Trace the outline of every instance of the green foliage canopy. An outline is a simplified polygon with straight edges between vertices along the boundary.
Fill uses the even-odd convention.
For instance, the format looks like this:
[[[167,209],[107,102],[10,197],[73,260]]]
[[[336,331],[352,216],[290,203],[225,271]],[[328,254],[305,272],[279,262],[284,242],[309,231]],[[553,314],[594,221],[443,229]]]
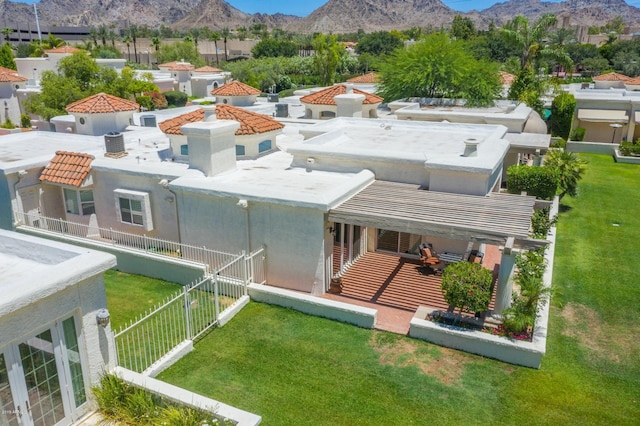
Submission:
[[[381,83],[379,93],[387,101],[410,97],[449,98],[457,98],[466,99],[469,106],[484,106],[492,104],[499,94],[501,87],[497,64],[483,60],[476,60],[465,47],[465,43],[458,40],[451,40],[445,33],[434,33],[404,49],[395,50],[380,66]]]
[[[447,266],[442,275],[442,282],[441,287],[445,301],[449,304],[465,312],[481,312],[486,311],[489,305],[491,297],[491,287],[493,279],[491,272],[477,263],[461,261]]]
[[[552,102],[550,122],[551,132],[552,136],[559,136],[565,139],[568,139],[573,120],[574,111],[576,107],[576,101],[574,95],[567,93],[562,93],[554,98]]]
[[[403,40],[396,34],[385,31],[376,32],[364,35],[359,41],[355,49],[357,53],[361,54],[366,53],[374,55],[385,55],[390,53],[396,49],[403,46]]]
[[[558,174],[556,170],[549,167],[542,167],[534,166],[532,167],[520,165],[513,165],[508,168],[507,173],[507,189],[509,193],[519,194],[524,191],[529,195],[546,200],[551,200],[556,194],[559,182]]]
[[[205,61],[201,58],[193,41],[186,40],[184,41],[178,41],[174,43],[165,43],[160,46],[156,54],[158,63],[165,63],[175,61],[181,61],[183,60],[192,64],[196,67],[200,67],[205,65]]]
[[[298,47],[294,42],[284,39],[266,38],[256,44],[251,50],[254,58],[273,57],[292,57],[298,54]]]
[[[576,155],[575,153],[558,149],[549,151],[546,155],[544,163],[546,167],[555,171],[559,178],[558,185],[560,199],[566,195],[573,196],[577,194],[578,181],[581,179],[585,172],[587,163]]]

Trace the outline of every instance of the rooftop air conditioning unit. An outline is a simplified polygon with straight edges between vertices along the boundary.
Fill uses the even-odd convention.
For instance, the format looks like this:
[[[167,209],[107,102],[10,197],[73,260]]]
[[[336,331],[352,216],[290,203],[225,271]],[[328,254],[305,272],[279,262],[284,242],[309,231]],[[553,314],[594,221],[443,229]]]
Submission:
[[[105,144],[106,156],[114,157],[118,157],[123,156],[127,154],[125,150],[124,137],[121,133],[115,132],[111,132],[104,135]]]
[[[146,127],[156,127],[157,122],[156,121],[156,116],[153,114],[145,114],[147,115],[142,115],[140,116],[141,126]]]
[[[284,103],[279,103],[275,105],[276,107],[276,117],[285,118],[289,116],[288,109],[288,104]]]

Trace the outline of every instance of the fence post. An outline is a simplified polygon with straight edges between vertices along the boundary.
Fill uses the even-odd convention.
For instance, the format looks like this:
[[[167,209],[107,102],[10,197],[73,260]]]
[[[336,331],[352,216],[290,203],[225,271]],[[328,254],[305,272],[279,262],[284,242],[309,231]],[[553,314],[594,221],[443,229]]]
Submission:
[[[247,289],[249,278],[248,276],[247,259],[246,253],[243,249],[242,254],[242,258],[244,259],[243,266],[244,281],[243,290],[243,294],[245,297],[248,293]]]
[[[216,274],[210,276],[213,281],[214,287],[214,299],[215,317],[215,321],[218,322],[220,310],[219,301],[219,283],[217,277],[219,276]]]
[[[148,252],[148,249],[147,238],[146,234],[143,234],[143,241],[144,251],[147,252]]]
[[[188,289],[188,287],[190,286],[186,285],[183,287],[184,301],[185,326],[186,328],[186,338],[190,340],[191,338],[190,315],[190,305]]]

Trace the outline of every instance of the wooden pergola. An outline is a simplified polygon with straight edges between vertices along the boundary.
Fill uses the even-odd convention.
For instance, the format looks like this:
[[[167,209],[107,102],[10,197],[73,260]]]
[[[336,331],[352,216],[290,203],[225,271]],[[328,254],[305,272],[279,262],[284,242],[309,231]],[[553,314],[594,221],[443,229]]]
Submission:
[[[348,200],[329,211],[328,221],[422,235],[429,235],[452,239],[471,241],[513,248],[532,249],[546,244],[546,240],[536,240],[529,237],[532,216],[536,202],[535,197],[529,196],[499,193],[491,193],[486,196],[481,196],[447,193],[424,190],[420,185],[377,180]]]

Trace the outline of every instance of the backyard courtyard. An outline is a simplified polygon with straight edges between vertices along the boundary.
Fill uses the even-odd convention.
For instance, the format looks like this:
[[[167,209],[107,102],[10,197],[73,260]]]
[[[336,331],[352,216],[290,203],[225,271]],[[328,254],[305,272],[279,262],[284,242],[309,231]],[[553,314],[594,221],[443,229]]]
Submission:
[[[262,416],[264,425],[500,424],[637,424],[640,412],[640,288],[636,279],[638,264],[635,254],[640,236],[640,198],[637,193],[640,182],[640,167],[615,163],[610,156],[581,155],[590,162],[576,198],[563,198],[558,229],[547,351],[540,370],[519,367],[441,347],[393,333],[364,329],[280,308],[252,302],[223,328],[213,330],[196,344],[194,351],[158,377],[168,382]],[[112,273],[106,276],[108,302],[114,322],[122,322],[119,315],[136,316],[130,311],[156,303],[162,298],[151,285],[137,296],[122,286],[122,274]],[[141,302],[122,309],[122,291],[131,300],[138,297]]]

